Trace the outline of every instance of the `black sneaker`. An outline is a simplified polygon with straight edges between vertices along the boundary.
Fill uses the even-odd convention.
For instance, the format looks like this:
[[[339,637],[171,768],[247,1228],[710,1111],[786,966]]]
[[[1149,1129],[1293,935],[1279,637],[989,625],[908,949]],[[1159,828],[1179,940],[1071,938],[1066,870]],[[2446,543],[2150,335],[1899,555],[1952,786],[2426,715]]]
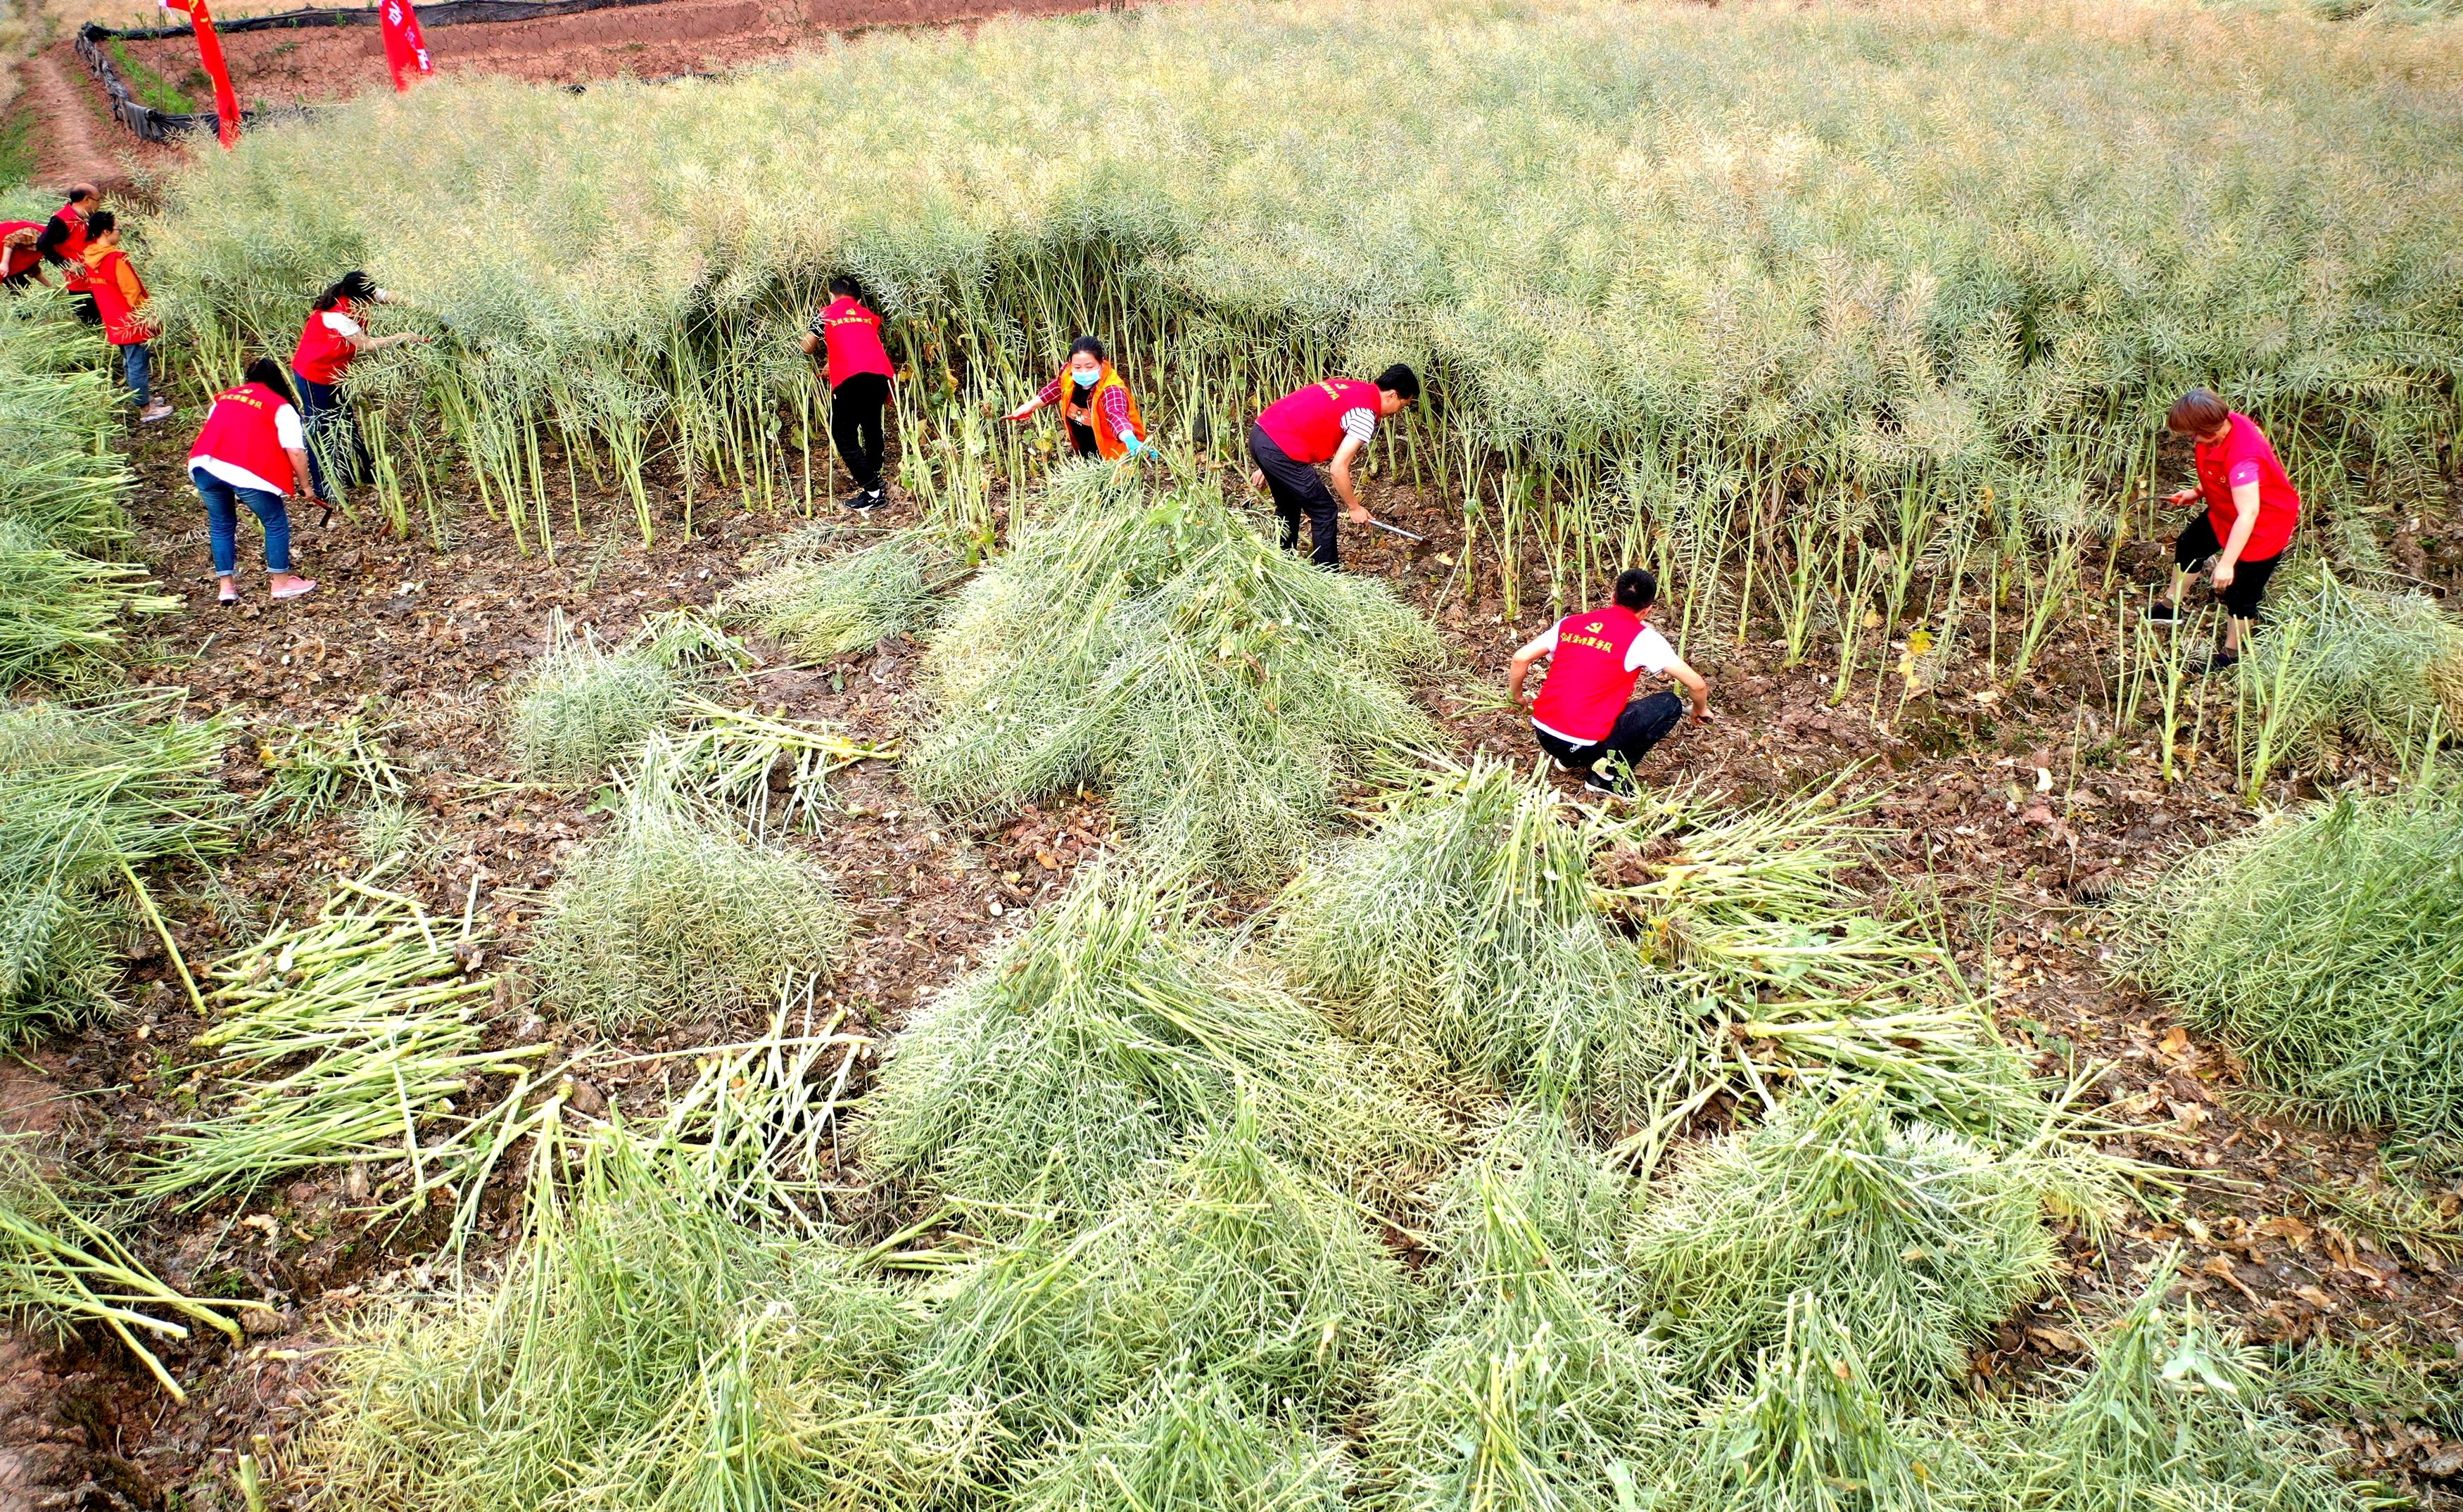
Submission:
[[[2235,666],[2239,659],[2235,653],[2218,650],[2194,670],[2200,675],[2212,675]]]
[[[877,488],[872,490],[861,491],[849,497],[843,504],[846,508],[858,511],[866,511],[883,508],[886,503],[885,491]]]
[[[1624,789],[1621,782],[1612,775],[1593,770],[1584,773],[1584,788],[1587,792],[1609,796],[1624,796]]]
[[[2163,624],[2177,623],[2181,616],[2169,602],[2159,600],[2149,605],[2146,612],[2145,617],[2150,621]]]

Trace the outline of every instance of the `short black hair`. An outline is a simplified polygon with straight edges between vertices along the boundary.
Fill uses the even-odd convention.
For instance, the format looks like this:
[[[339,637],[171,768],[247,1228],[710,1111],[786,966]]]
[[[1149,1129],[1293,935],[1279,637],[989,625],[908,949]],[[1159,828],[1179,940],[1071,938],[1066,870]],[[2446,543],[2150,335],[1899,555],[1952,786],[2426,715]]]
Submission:
[[[364,271],[355,270],[345,274],[319,296],[315,302],[313,308],[319,312],[329,311],[344,300],[373,299],[377,292],[374,283]]]
[[[1375,386],[1382,390],[1395,393],[1407,401],[1414,401],[1421,396],[1420,380],[1413,369],[1406,364],[1396,362],[1384,371],[1375,381]]]
[[[1617,606],[1638,613],[1650,607],[1656,602],[1658,584],[1655,575],[1646,569],[1634,568],[1621,572],[1614,583],[1613,599]]]
[[[86,230],[89,237],[98,236],[117,227],[117,218],[113,212],[107,209],[98,209],[88,215]]]
[[[66,200],[68,204],[77,204],[91,198],[99,198],[99,191],[92,186],[80,184],[73,186],[67,191]]]
[[[297,403],[286,375],[283,363],[272,357],[260,357],[249,363],[244,372],[244,381],[258,384],[271,389],[287,403]]]
[[[861,301],[865,297],[863,289],[858,279],[851,274],[842,273],[832,278],[827,287],[831,293]]]
[[[1081,335],[1072,342],[1069,354],[1073,356],[1081,353],[1092,356],[1100,362],[1109,360],[1108,353],[1103,342],[1092,335]]]

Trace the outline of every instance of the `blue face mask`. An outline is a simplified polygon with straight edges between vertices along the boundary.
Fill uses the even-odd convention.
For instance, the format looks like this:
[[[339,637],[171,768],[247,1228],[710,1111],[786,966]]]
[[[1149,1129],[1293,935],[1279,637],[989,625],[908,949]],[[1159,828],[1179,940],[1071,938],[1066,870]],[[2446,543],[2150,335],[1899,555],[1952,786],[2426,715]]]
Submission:
[[[1082,388],[1094,386],[1100,377],[1100,371],[1094,372],[1072,370],[1072,376],[1077,385]]]

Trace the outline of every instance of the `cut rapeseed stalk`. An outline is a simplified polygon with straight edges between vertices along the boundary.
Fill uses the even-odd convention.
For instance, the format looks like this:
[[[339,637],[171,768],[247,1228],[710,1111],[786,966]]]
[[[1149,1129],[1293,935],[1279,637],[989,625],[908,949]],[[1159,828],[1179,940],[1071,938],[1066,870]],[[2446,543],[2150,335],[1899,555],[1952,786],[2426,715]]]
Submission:
[[[927,529],[902,530],[841,554],[826,554],[847,532],[827,529],[798,534],[771,555],[775,565],[730,589],[725,604],[730,614],[780,642],[800,659],[819,659],[869,648],[891,636],[917,632],[929,623],[940,597],[964,572],[941,532]]]
[[[79,1203],[63,1195],[36,1165],[23,1136],[0,1137],[0,1318],[61,1329],[97,1322],[109,1328],[176,1399],[185,1401],[185,1392],[141,1337],[185,1339],[190,1331],[181,1318],[239,1337],[240,1329],[229,1314],[263,1304],[186,1297],[162,1282]]]
[[[670,665],[633,645],[609,650],[586,628],[574,634],[558,614],[552,626],[550,649],[522,675],[515,687],[507,742],[516,771],[527,779],[567,788],[587,788],[604,779],[613,766],[631,757],[670,716],[680,688],[678,675]]]
[[[1102,1412],[1074,1442],[1016,1471],[1017,1488],[1007,1504],[1022,1512],[1341,1512],[1349,1472],[1340,1449],[1280,1415],[1256,1413],[1222,1381],[1166,1376],[1131,1400]]]
[[[1959,1483],[1972,1463],[1963,1448],[1946,1441],[1927,1442],[1912,1426],[1895,1419],[1864,1370],[1852,1328],[1830,1320],[1810,1293],[1786,1298],[1773,1342],[1761,1351],[1749,1390],[1712,1408],[1681,1461],[1686,1469],[1671,1504],[1697,1512],[1926,1512],[1961,1505]]]
[[[2463,775],[2443,765],[2411,790],[2370,797],[2343,796],[2197,853],[2168,872],[2128,907],[2134,940],[2130,965],[2148,985],[2185,1007],[2192,1025],[2230,1045],[2267,1091],[2301,1114],[2343,1124],[2385,1124],[2417,1136],[2463,1133],[2463,1072],[2452,1051],[2463,1025]]]
[[[1422,1300],[1354,1202],[1261,1149],[1255,1117],[1245,1105],[1221,1127],[1193,1136],[1179,1161],[1150,1169],[1111,1218],[1065,1243],[1044,1220],[948,1278],[917,1379],[926,1398],[967,1394],[999,1402],[1005,1429],[1023,1442],[1062,1442],[1079,1425],[1163,1377],[1188,1372],[1228,1391],[1254,1412],[1280,1406],[1329,1422],[1358,1399],[1413,1321]]]
[[[1516,1104],[1471,1142],[1482,1154],[1451,1173],[1440,1188],[1433,1218],[1435,1248],[1450,1264],[1456,1287],[1473,1291],[1526,1266],[1531,1243],[1544,1251],[1548,1270],[1623,1312],[1630,1302],[1633,1281],[1623,1253],[1637,1183],[1601,1159],[1553,1111]]]
[[[466,1238],[482,1190],[506,1150],[538,1123],[525,1104],[549,1045],[486,1048],[477,1008],[491,999],[493,980],[476,973],[484,943],[429,918],[413,899],[344,879],[314,921],[276,928],[256,943],[216,963],[207,1003],[213,1019],[195,1043],[214,1055],[206,1064],[234,1083],[223,1107],[167,1132],[139,1188],[141,1196],[190,1208],[319,1167],[364,1163],[381,1166],[370,1216],[415,1215],[440,1192],[456,1203],[454,1242]]]
[[[2065,1512],[2129,1512],[2155,1507],[2269,1508],[2280,1512],[2355,1512],[2373,1504],[2335,1472],[2344,1451],[2328,1432],[2301,1424],[2269,1402],[2270,1374],[2255,1353],[2227,1338],[2189,1297],[2176,1311],[2163,1300],[2177,1279],[2177,1254],[2157,1266],[2143,1296],[2097,1340],[2093,1366],[2073,1373],[2064,1393],[2033,1409],[2018,1460],[2034,1497],[2026,1504]]]
[[[575,856],[555,888],[532,941],[528,963],[543,1001],[562,1014],[610,1026],[729,1013],[777,999],[789,986],[826,973],[848,938],[848,918],[829,877],[798,854],[747,838],[701,801],[677,789],[670,761],[656,747],[624,790],[620,823]]]
[[[165,614],[182,608],[182,600],[156,593],[143,568],[96,560],[51,545],[31,525],[0,516],[0,691],[26,678],[65,679],[120,645],[120,623],[125,616]]]
[[[834,808],[826,787],[829,775],[863,760],[895,760],[897,749],[860,744],[815,724],[764,715],[755,708],[731,708],[694,693],[680,695],[674,712],[688,722],[682,730],[663,739],[658,759],[672,785],[719,806],[744,813],[756,834],[778,829],[819,830],[822,813]]]
[[[1642,1212],[1627,1251],[1644,1295],[1690,1379],[1733,1380],[1760,1350],[1780,1337],[1798,1294],[1809,1296],[1854,1340],[1875,1387],[1896,1397],[1923,1397],[1962,1382],[1969,1349],[2048,1284],[2057,1263],[2043,1215],[2049,1195],[2076,1199],[2081,1185],[2071,1172],[2047,1169],[2054,1156],[2034,1148],[1999,1155],[1952,1133],[1893,1118],[1875,1091],[1798,1095],[1763,1126],[1716,1140],[1688,1160]]]
[[[929,802],[968,814],[1000,814],[1040,794],[1091,780],[1113,786],[1117,806],[1158,857],[1243,886],[1268,885],[1287,873],[1332,814],[1334,781],[1390,752],[1428,742],[1432,728],[1404,689],[1438,654],[1432,630],[1380,584],[1320,572],[1268,544],[1214,492],[1192,485],[1155,500],[1141,485],[1092,465],[1057,474],[1039,516],[970,586],[934,640],[926,666],[941,712],[910,760],[910,780]]]
[[[1370,1199],[1401,1199],[1428,1177],[1449,1142],[1437,1119],[1398,1096],[1367,1054],[1337,1038],[1304,1004],[1242,965],[1198,925],[1188,888],[1121,869],[1087,868],[1065,896],[980,972],[934,1000],[899,1035],[871,1092],[860,1136],[867,1162],[880,1176],[918,1182],[996,1229],[1015,1226],[1017,1204],[1053,1204],[1074,1218],[1106,1211],[1151,1164],[1170,1157],[1188,1134],[1228,1117],[1244,1096],[1254,1104],[1269,1149]]]
[[[2345,584],[2322,564],[2290,572],[2270,592],[2267,615],[2240,678],[2270,702],[2278,681],[2286,693],[2281,709],[2272,711],[2293,760],[2330,770],[2342,752],[2353,746],[2404,758],[2437,735],[2463,730],[2463,685],[2449,670],[2463,663],[2463,628],[2426,594],[2383,592]],[[2267,678],[2269,643],[2279,644],[2291,663],[2282,678]]]
[[[258,802],[280,824],[299,828],[355,802],[402,799],[408,790],[403,778],[387,754],[381,740],[359,716],[351,716],[326,729],[307,728],[297,731],[282,749],[266,757],[271,780]]]
[[[215,775],[228,730],[221,722],[181,722],[178,695],[152,693],[94,702],[0,705],[0,1046],[14,1043],[50,1026],[70,1024],[108,1008],[119,969],[117,952],[147,907],[137,873],[157,862],[219,854],[233,844],[237,807]]]
[[[1549,1183],[1492,1165],[1469,1179],[1465,1196],[1476,1203],[1453,1247],[1480,1268],[1461,1285],[1462,1305],[1424,1352],[1390,1373],[1376,1408],[1366,1463],[1386,1505],[1400,1512],[1600,1512],[1633,1505],[1637,1489],[1658,1483],[1674,1465],[1668,1452],[1682,1419],[1679,1401],[1658,1347],[1628,1332],[1580,1272],[1589,1257],[1562,1256],[1552,1245]]]
[[[1657,1109],[1679,1030],[1675,1012],[1640,950],[1618,935],[1596,896],[1588,873],[1596,834],[1543,784],[1483,759],[1466,771],[1439,774],[1404,792],[1370,835],[1319,855],[1294,882],[1275,910],[1274,947],[1303,987],[1340,1006],[1349,1025],[1369,1038],[1414,1047],[1511,1088],[1580,1109],[1610,1131],[1639,1123]]]
[[[430,1512],[529,1512],[593,1507],[633,1512],[693,1507],[796,1506],[836,1512],[921,1506],[958,1489],[957,1471],[982,1434],[982,1413],[958,1402],[912,1415],[894,1409],[919,1317],[883,1285],[859,1277],[850,1255],[821,1241],[782,1241],[732,1221],[699,1194],[677,1190],[631,1138],[602,1138],[586,1146],[567,1203],[537,1191],[531,1226],[506,1278],[490,1294],[395,1312],[340,1352],[332,1411],[309,1449],[337,1503]]]
[[[671,1098],[656,1125],[627,1132],[671,1191],[687,1192],[736,1222],[781,1221],[817,1233],[828,1215],[829,1197],[840,1184],[836,1180],[839,1113],[859,1052],[873,1041],[839,1029],[845,1010],[837,1010],[817,1028],[811,1024],[811,992],[786,994],[762,1038],[739,1045],[602,1063],[608,1067],[694,1059],[695,1080]],[[801,1030],[790,1028],[790,1001],[801,1002]]]

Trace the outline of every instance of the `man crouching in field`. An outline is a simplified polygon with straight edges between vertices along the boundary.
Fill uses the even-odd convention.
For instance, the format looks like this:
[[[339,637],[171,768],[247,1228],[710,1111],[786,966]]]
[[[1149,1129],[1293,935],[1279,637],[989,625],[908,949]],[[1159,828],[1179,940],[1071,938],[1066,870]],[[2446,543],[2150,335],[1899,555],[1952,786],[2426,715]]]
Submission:
[[[1624,788],[1615,773],[1597,770],[1597,763],[1613,754],[1629,767],[1686,718],[1685,703],[1666,689],[1628,702],[1643,672],[1671,678],[1689,694],[1691,724],[1710,720],[1707,681],[1680,658],[1646,618],[1656,601],[1657,582],[1650,572],[1634,568],[1618,575],[1609,607],[1568,616],[1516,652],[1511,663],[1509,690],[1515,702],[1530,705],[1536,741],[1560,767],[1584,772],[1589,791],[1620,793]],[[1550,661],[1544,683],[1533,696],[1524,691],[1530,668],[1542,658]]]

